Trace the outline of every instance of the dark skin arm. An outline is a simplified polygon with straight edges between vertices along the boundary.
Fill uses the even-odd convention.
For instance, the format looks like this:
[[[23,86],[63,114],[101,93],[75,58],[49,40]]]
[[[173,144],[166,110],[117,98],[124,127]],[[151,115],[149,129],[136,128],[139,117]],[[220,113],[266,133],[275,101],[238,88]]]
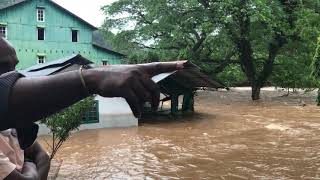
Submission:
[[[13,89],[11,97],[9,101],[9,120],[14,121],[16,127],[22,127],[27,123],[33,122],[63,109],[88,96],[88,94],[82,84],[78,71],[69,72],[45,77],[27,78],[20,78],[16,83]],[[160,73],[169,72],[183,68],[187,62],[182,62],[160,63],[137,65],[126,65],[110,66],[102,68],[96,68],[83,71],[83,76],[87,86],[88,91],[92,94],[97,94],[106,97],[122,97],[126,99],[136,117],[140,117],[141,113],[142,105],[147,101],[151,102],[153,108],[157,108],[159,104],[159,97],[160,93],[158,87],[150,78]]]
[[[34,163],[30,162],[25,162],[23,166],[22,171],[20,172],[17,170],[15,170],[8,175],[5,179],[6,180],[39,180],[38,171],[37,173],[36,165]]]
[[[25,151],[25,158],[32,160],[33,163],[35,163],[38,175],[40,180],[45,180],[47,179],[50,167],[50,160],[48,155],[38,142],[35,142],[33,145],[26,150]]]

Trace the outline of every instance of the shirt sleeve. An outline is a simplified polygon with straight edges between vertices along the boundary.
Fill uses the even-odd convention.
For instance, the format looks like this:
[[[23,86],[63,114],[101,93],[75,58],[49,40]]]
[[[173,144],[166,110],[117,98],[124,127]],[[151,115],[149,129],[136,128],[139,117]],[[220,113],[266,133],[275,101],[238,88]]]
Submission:
[[[10,162],[9,158],[6,156],[1,152],[0,153],[0,179],[4,179],[9,175],[16,169],[16,165]]]
[[[7,115],[8,111],[9,98],[11,93],[11,90],[15,83],[19,78],[24,76],[16,71],[11,71],[13,72],[10,72],[0,75],[0,117],[1,123],[0,130],[4,130],[2,126],[2,125],[6,124],[3,120],[4,120]]]

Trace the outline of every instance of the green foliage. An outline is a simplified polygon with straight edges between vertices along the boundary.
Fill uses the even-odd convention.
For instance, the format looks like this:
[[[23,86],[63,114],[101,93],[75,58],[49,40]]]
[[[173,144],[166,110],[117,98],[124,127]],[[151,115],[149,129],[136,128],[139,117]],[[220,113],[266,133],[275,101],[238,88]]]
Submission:
[[[54,157],[58,150],[61,146],[70,136],[71,132],[78,129],[82,122],[82,118],[84,113],[85,112],[93,105],[94,101],[93,97],[91,97],[74,104],[74,105],[67,108],[62,111],[42,120],[41,123],[45,124],[50,130],[52,134],[52,143],[50,144],[48,143],[51,149],[51,153],[50,158],[51,159]]]
[[[112,38],[117,47],[130,55],[130,62],[147,62],[159,60],[165,60],[188,59],[202,68],[205,73],[222,81],[232,83],[228,78],[236,74],[239,81],[249,81],[253,88],[260,88],[271,81],[282,86],[303,86],[303,84],[312,84],[308,78],[302,78],[308,73],[315,46],[314,41],[320,30],[320,0],[309,1],[293,0],[288,1],[282,0],[269,1],[265,0],[226,0],[222,1],[198,0],[120,0],[104,7],[107,18],[103,27],[106,32],[117,28],[118,33]],[[294,68],[298,68],[299,76]],[[240,68],[242,73],[237,72]]]
[[[312,63],[312,71],[311,73],[312,77],[313,77],[318,80],[319,80],[320,76],[320,36],[318,39],[318,42],[316,50]]]
[[[246,80],[245,76],[241,70],[242,69],[238,66],[232,65],[227,67],[226,67],[223,72],[219,73],[217,76],[217,78],[221,80],[226,86],[231,87],[236,86],[240,83],[245,82]]]
[[[319,84],[320,76],[320,36],[318,39],[318,42],[315,54],[313,59],[312,66],[311,65],[312,69],[311,76],[313,77],[315,82],[317,82],[318,88],[319,88],[318,91],[317,101],[317,105],[320,106],[320,88],[319,86],[320,82]]]
[[[285,47],[288,48],[287,52],[282,54],[278,56],[272,77],[271,76],[271,81],[274,86],[286,88],[313,88],[317,86],[313,78],[310,77],[310,73],[312,69],[310,65],[312,62],[312,56],[313,52],[311,50],[313,46],[308,47],[308,44],[287,43],[289,44]]]

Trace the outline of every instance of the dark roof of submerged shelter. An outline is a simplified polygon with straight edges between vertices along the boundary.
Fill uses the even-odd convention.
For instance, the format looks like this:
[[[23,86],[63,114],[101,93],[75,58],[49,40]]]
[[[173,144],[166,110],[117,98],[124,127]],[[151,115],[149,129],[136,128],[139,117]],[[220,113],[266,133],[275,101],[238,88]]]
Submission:
[[[207,88],[215,88],[213,89],[221,88],[225,88],[225,86],[221,83],[212,79],[200,71],[200,69],[195,65],[189,62],[188,61],[189,65],[185,69],[177,71],[170,73],[166,73],[160,74],[154,77],[153,78],[154,81],[162,86],[164,86],[167,90],[171,88],[175,85],[175,88],[186,89],[190,89],[194,90],[194,89],[206,87]]]
[[[28,68],[19,72],[23,74],[23,75],[31,77],[32,76],[45,76],[55,74],[59,72],[64,69],[76,64],[80,66],[82,65],[86,65],[93,64],[93,62],[85,58],[78,54],[76,55],[74,55],[62,58],[57,60],[42,64],[35,65]]]

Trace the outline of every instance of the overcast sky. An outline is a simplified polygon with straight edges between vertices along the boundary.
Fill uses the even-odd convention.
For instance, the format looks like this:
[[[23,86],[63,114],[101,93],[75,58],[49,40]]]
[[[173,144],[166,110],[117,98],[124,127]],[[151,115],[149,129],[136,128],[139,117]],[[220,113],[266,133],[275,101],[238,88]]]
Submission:
[[[91,24],[97,27],[101,26],[104,20],[105,16],[101,10],[101,7],[105,5],[110,4],[115,1],[118,1],[116,0],[52,0],[54,1],[65,8],[77,15]]]

